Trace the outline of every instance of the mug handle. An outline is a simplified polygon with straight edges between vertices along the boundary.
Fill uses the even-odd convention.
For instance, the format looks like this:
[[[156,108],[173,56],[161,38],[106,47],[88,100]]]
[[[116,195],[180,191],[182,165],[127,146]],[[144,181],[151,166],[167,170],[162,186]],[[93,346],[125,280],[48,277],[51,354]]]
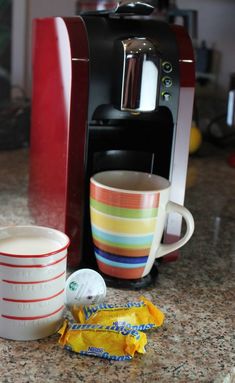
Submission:
[[[194,231],[195,226],[193,217],[189,210],[183,206],[171,201],[167,202],[166,211],[167,213],[174,212],[179,213],[185,219],[186,225],[186,232],[184,236],[182,238],[175,242],[170,244],[160,244],[156,252],[156,254],[155,258],[158,258],[163,256],[169,253],[173,252],[181,247],[187,242],[188,242],[192,235]]]

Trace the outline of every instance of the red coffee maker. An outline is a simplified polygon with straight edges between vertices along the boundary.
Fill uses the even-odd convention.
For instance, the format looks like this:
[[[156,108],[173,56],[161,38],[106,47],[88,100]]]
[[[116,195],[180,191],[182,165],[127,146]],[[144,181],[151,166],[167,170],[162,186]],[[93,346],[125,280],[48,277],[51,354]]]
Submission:
[[[34,20],[32,114],[30,158],[29,198],[30,208],[37,224],[47,225],[64,231],[71,239],[68,262],[70,266],[75,268],[86,267],[96,268],[91,237],[89,210],[89,180],[92,175],[100,171],[114,169],[122,169],[143,171],[158,174],[169,179],[172,184],[171,200],[182,204],[184,199],[194,92],[194,61],[192,45],[189,36],[183,27],[169,24],[153,19],[148,15],[153,11],[153,7],[144,3],[125,2],[118,5],[114,10],[86,13],[70,18],[59,17]],[[164,242],[172,242],[179,237],[181,230],[181,217],[171,215],[165,228]],[[177,254],[165,256],[165,260],[174,260]]]

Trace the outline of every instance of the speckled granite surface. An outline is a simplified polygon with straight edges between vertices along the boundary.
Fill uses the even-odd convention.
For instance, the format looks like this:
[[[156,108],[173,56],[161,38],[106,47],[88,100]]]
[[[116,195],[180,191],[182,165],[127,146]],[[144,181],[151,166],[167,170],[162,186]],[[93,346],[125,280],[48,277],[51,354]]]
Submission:
[[[155,286],[139,292],[108,288],[107,301],[121,303],[137,298],[143,293],[162,309],[166,315],[164,326],[149,334],[145,355],[135,357],[131,362],[111,362],[93,357],[82,357],[61,349],[57,343],[57,335],[39,341],[19,342],[0,339],[0,383],[88,382],[121,382],[125,381],[137,383],[148,382],[168,383],[173,382],[201,382],[226,383],[234,382],[235,371],[231,369],[235,364],[234,344],[232,338],[234,331],[233,323],[234,303],[235,207],[235,169],[230,168],[226,162],[226,155],[223,151],[213,150],[210,154],[190,159],[188,178],[188,185],[185,205],[190,209],[195,218],[196,228],[194,236],[181,252],[181,257],[177,262],[160,265],[159,276]],[[27,205],[28,151],[25,149],[11,152],[0,152],[0,225],[33,223]]]

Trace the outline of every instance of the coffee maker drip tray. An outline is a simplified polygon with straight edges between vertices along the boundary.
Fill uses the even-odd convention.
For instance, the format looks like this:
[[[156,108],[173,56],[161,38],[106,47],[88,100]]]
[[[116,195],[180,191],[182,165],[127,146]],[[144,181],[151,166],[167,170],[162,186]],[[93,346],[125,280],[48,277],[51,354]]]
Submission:
[[[99,270],[100,275],[101,274],[105,281],[107,286],[110,287],[124,289],[139,290],[143,288],[154,286],[156,280],[158,275],[158,268],[156,264],[152,267],[152,268],[149,274],[144,277],[137,279],[121,279],[112,277],[100,272]]]

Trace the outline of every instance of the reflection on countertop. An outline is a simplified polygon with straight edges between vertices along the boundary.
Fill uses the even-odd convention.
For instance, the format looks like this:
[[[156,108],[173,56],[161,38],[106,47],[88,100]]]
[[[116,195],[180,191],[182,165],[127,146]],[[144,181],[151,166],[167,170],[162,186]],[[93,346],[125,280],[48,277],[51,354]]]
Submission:
[[[138,297],[143,294],[150,299],[166,314],[165,324],[156,331],[148,334],[148,342],[145,355],[135,357],[131,362],[112,362],[93,357],[80,356],[61,349],[57,342],[57,335],[37,341],[25,342],[17,342],[0,339],[0,383],[53,382],[102,382],[111,383],[126,381],[137,383],[141,382],[212,382],[217,383],[232,382],[231,370],[234,365],[234,352],[232,340],[233,332],[232,318],[233,314],[234,292],[235,218],[235,169],[228,166],[226,159],[228,152],[213,147],[209,154],[190,157],[185,205],[189,208],[194,216],[196,228],[194,235],[188,244],[182,249],[180,259],[176,262],[160,264],[159,276],[154,287],[139,291],[131,291],[108,288],[107,302],[125,303]],[[19,224],[33,224],[27,204],[27,189],[29,160],[27,148],[14,151],[0,151],[0,225]]]

